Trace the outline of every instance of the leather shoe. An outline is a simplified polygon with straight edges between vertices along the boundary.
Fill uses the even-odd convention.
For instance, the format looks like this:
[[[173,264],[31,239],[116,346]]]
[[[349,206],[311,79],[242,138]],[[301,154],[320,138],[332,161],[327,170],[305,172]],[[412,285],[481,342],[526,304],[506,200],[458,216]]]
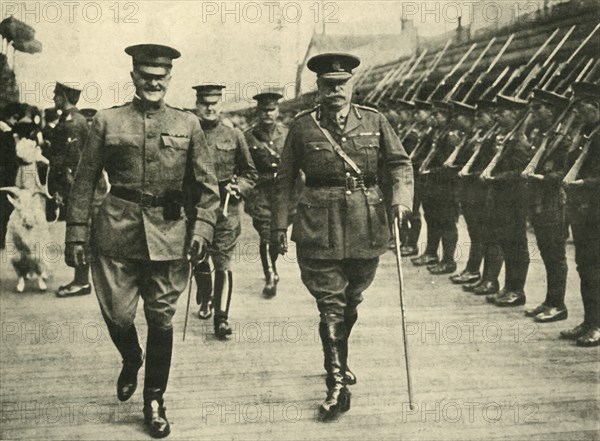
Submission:
[[[457,266],[455,262],[444,262],[442,261],[436,265],[427,267],[428,271],[433,275],[438,275],[449,274],[455,272]]]
[[[578,338],[576,344],[581,347],[594,347],[600,345],[600,327],[591,327],[585,334]]]
[[[123,402],[128,400],[134,393],[137,387],[137,375],[139,370],[143,364],[144,358],[143,353],[140,359],[132,362],[128,361],[123,361],[123,366],[117,381],[117,396],[119,400]]]
[[[215,320],[214,324],[214,328],[215,334],[218,339],[225,340],[227,336],[231,335],[232,334],[232,330],[228,323],[228,321],[223,319],[219,319],[221,320]]]
[[[505,296],[508,294],[508,289],[507,291],[504,287],[503,289],[495,293],[486,296],[486,301],[489,303],[495,304],[496,300]]]
[[[154,438],[162,438],[167,437],[170,433],[170,425],[166,416],[166,407],[157,400],[152,400],[144,405],[143,411],[145,423],[150,435]]]
[[[506,295],[496,298],[494,304],[499,307],[508,307],[521,306],[526,303],[526,298],[525,294],[521,291],[508,291]]]
[[[440,262],[437,256],[431,255],[423,254],[419,256],[412,259],[411,260],[411,261],[415,266],[419,266],[434,265]]]
[[[463,285],[462,286],[463,291],[468,292],[473,292],[475,288],[476,288],[486,282],[481,279],[477,281],[472,283],[468,283]]]
[[[419,253],[417,247],[411,246],[402,246],[400,249],[402,258],[403,257],[411,256],[415,256]]]
[[[200,306],[198,313],[198,317],[203,320],[206,320],[212,317],[213,313],[213,310],[212,303],[209,299],[209,301],[205,303],[203,302]]]
[[[487,295],[499,293],[499,286],[498,282],[492,281],[485,281],[473,289],[473,293],[476,295]]]
[[[72,282],[64,286],[60,286],[55,295],[60,298],[79,296],[83,295],[87,295],[91,293],[91,286],[89,283],[85,285],[79,285]]]
[[[564,306],[559,308],[555,307],[552,307],[542,312],[535,316],[534,321],[541,323],[546,323],[564,320],[568,318],[568,313],[567,308]]]
[[[586,322],[582,322],[582,323],[571,329],[565,330],[560,332],[559,337],[562,339],[566,339],[575,340],[587,333],[590,327]]]
[[[525,311],[525,316],[530,317],[535,317],[549,309],[550,309],[550,306],[546,305],[543,303],[532,309],[529,309]]]
[[[470,272],[465,270],[460,273],[453,275],[449,277],[450,281],[455,284],[465,284],[469,283],[474,282],[480,279],[480,272]]]

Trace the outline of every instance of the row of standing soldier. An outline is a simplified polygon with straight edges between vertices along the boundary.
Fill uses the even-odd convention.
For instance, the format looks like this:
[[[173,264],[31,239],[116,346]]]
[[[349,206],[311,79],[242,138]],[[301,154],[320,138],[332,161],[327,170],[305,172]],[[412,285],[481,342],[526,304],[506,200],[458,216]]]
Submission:
[[[550,38],[518,75],[507,76],[508,68],[476,99],[469,99],[476,87],[467,83],[463,89],[455,87],[443,97],[436,100],[432,92],[427,99],[407,98],[391,100],[385,104],[398,122],[398,134],[411,157],[415,174],[415,195],[410,223],[405,225],[402,232],[402,255],[411,256],[418,254],[418,239],[421,227],[420,210],[422,206],[427,227],[427,240],[423,253],[411,259],[415,266],[426,266],[431,274],[450,274],[456,271],[455,254],[458,236],[457,225],[459,211],[463,213],[470,240],[469,256],[465,269],[450,276],[451,282],[462,285],[464,291],[485,296],[488,302],[499,307],[521,306],[526,303],[525,286],[530,260],[526,231],[528,218],[533,227],[538,248],[546,270],[547,290],[544,303],[525,311],[525,315],[541,323],[563,320],[569,315],[564,302],[567,282],[566,242],[570,223],[576,248],[576,262],[581,281],[581,291],[585,312],[584,322],[575,328],[561,333],[560,338],[575,339],[580,347],[600,345],[599,241],[598,201],[592,195],[598,184],[598,156],[588,152],[577,176],[565,179],[582,150],[594,151],[598,142],[600,87],[598,83],[598,60],[582,58],[578,64],[571,62],[597,30],[598,25],[566,61],[555,67],[550,61],[572,31],[568,32],[539,70],[533,64]],[[503,262],[505,266],[505,282],[501,289],[498,279]],[[442,258],[437,257],[440,241],[442,245]]]

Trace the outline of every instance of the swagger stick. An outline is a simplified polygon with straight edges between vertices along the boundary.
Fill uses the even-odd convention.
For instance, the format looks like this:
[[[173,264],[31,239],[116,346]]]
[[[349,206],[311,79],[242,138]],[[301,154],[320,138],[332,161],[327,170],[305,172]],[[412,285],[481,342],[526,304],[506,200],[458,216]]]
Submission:
[[[411,410],[413,409],[412,388],[409,364],[408,345],[406,334],[406,322],[403,298],[404,285],[403,284],[403,277],[401,263],[400,240],[400,224],[401,220],[399,216],[395,216],[394,221],[395,252],[396,257],[399,285],[399,291],[400,305],[402,316],[402,325],[403,333],[402,331],[403,338],[405,361],[406,371],[408,390],[409,406]]]

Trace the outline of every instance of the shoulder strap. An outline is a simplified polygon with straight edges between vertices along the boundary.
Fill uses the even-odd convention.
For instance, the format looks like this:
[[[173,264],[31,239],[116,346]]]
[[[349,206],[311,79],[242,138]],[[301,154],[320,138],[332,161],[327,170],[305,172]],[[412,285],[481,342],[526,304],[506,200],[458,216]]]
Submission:
[[[331,135],[327,129],[323,128],[319,123],[314,112],[311,112],[311,116],[317,126],[321,131],[332,146],[334,150],[354,171],[360,178],[363,174],[361,170],[355,162],[345,153],[341,147],[335,140]]]

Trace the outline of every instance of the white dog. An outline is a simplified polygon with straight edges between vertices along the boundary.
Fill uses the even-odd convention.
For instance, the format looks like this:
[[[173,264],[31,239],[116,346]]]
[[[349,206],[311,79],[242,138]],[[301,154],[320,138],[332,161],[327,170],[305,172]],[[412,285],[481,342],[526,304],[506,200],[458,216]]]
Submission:
[[[46,245],[50,240],[49,228],[45,212],[45,193],[16,187],[3,187],[0,191],[6,191],[11,194],[7,196],[14,208],[9,218],[7,229],[7,251],[9,243],[13,245],[15,254],[11,260],[18,277],[16,291],[20,293],[25,290],[25,280],[37,278],[38,288],[44,292],[47,288],[46,281],[49,276],[47,264],[44,260],[43,251]]]

